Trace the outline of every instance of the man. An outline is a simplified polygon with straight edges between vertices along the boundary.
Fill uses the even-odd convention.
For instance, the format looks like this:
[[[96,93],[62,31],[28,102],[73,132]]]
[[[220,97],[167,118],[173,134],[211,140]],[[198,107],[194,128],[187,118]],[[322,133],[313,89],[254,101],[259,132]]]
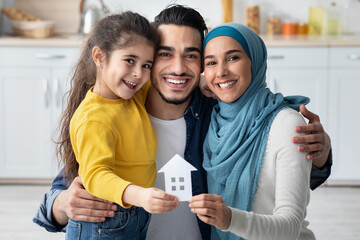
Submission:
[[[158,135],[158,155],[156,161],[158,170],[177,153],[199,170],[192,173],[192,185],[193,195],[207,192],[206,179],[206,174],[202,166],[202,145],[208,129],[212,107],[216,104],[216,100],[203,96],[198,88],[201,70],[201,55],[202,43],[206,29],[205,22],[199,13],[193,9],[174,4],[162,11],[154,20],[162,40],[156,54],[151,76],[152,86],[149,93],[146,105],[150,118]],[[83,188],[80,178],[76,178],[66,190],[67,185],[60,174],[54,181],[52,189],[46,194],[36,216],[33,221],[51,231],[63,231],[69,217],[76,220],[98,222],[114,215],[115,206],[107,201],[99,199],[91,195]],[[177,209],[172,212],[159,215],[153,214],[148,233],[148,239],[210,239],[210,227],[199,220],[190,212],[186,202],[182,202]],[[302,107],[301,111],[303,115],[309,119],[311,124],[300,126],[295,130],[299,132],[310,132],[310,134],[292,139],[294,143],[310,143],[298,146],[298,151],[311,152],[307,157],[313,160],[312,183],[311,188],[314,189],[326,180],[330,173],[331,164],[330,139],[324,131],[317,115],[313,114]],[[155,186],[163,188],[163,178],[160,174]]]

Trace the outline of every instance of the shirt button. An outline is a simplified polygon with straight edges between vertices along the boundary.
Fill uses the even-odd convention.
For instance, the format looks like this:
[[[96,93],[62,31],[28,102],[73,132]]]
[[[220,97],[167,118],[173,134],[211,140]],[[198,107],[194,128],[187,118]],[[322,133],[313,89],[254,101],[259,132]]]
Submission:
[[[195,116],[198,117],[200,115],[197,113],[195,113]]]

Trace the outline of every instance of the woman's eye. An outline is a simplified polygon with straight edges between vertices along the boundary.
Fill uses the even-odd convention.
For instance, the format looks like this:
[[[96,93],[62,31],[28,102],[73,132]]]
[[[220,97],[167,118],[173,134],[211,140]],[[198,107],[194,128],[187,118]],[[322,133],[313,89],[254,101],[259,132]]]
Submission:
[[[233,61],[239,59],[239,57],[237,56],[231,56],[230,58],[229,56],[229,61]]]
[[[214,61],[209,61],[211,62],[207,62],[206,65],[207,66],[212,66],[216,64]]]
[[[136,62],[132,59],[125,59],[125,61],[131,64],[134,64]]]

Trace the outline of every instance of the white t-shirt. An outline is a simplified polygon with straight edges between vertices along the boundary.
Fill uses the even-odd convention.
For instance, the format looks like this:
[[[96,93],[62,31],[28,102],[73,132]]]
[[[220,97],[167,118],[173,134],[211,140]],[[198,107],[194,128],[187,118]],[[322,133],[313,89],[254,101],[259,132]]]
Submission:
[[[196,217],[190,210],[188,202],[180,202],[179,207],[170,212],[162,214],[152,214],[150,223],[146,239],[149,240],[181,240],[185,239],[190,240],[200,240],[201,236]],[[156,131],[158,140],[158,145],[156,163],[157,171],[160,169],[176,154],[184,158],[184,154],[186,143],[186,123],[183,117],[176,120],[162,120],[149,115],[150,120]],[[165,190],[164,175],[163,173],[158,173],[155,185],[155,187],[160,189]]]

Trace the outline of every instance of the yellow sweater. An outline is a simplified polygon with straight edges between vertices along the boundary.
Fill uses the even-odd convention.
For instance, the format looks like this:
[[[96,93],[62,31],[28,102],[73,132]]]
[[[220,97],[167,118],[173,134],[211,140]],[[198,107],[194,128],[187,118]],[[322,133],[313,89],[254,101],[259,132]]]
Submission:
[[[143,88],[138,91],[131,99],[127,100],[122,99],[114,100],[105,99],[89,90],[86,96],[75,112],[70,123],[70,134],[72,146],[77,160],[79,164],[79,176],[81,176],[84,187],[92,194],[97,197],[117,203],[124,207],[131,207],[122,202],[122,196],[125,189],[131,183],[144,187],[152,187],[156,179],[156,169],[155,162],[157,146],[157,138],[144,106],[151,81],[148,81]]]

